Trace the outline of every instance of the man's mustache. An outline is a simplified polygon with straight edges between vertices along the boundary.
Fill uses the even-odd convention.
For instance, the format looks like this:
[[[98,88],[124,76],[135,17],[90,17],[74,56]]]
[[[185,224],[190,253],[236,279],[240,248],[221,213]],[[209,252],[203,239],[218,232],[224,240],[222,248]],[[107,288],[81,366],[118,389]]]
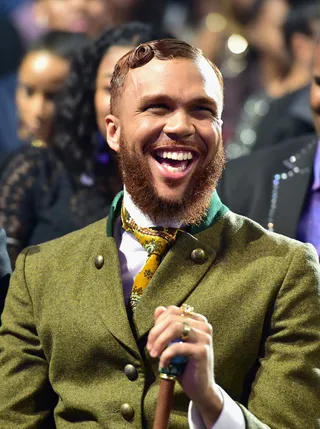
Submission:
[[[196,152],[200,153],[207,152],[206,147],[204,143],[199,141],[198,138],[196,141],[193,137],[192,139],[169,139],[157,140],[157,141],[153,143],[149,143],[146,147],[149,151],[155,151],[159,149],[171,148],[192,149]]]

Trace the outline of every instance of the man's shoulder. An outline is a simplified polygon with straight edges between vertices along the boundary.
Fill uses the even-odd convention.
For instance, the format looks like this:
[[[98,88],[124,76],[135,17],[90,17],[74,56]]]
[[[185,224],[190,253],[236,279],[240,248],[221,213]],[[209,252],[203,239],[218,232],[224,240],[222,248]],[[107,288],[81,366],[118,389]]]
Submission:
[[[258,223],[249,218],[235,213],[230,210],[220,219],[223,224],[223,228],[221,240],[225,249],[239,256],[243,254],[245,259],[249,252],[261,257],[276,256],[282,259],[292,254],[299,249],[303,251],[311,252],[317,260],[316,252],[311,245],[307,245],[299,241],[277,233],[270,231],[266,229]]]
[[[31,260],[35,263],[43,264],[45,260],[55,261],[58,263],[62,262],[67,259],[71,259],[79,257],[82,253],[86,253],[91,250],[92,246],[96,248],[97,242],[103,241],[103,237],[106,237],[106,217],[81,229],[72,232],[61,237],[41,244],[28,247],[21,253],[26,257],[31,261]]]

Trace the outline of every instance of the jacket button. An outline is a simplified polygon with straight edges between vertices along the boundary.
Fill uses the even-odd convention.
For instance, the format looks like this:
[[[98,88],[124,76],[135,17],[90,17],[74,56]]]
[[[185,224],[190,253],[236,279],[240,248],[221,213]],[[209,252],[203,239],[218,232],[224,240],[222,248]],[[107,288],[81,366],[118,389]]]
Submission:
[[[134,416],[134,410],[132,406],[126,403],[123,403],[120,408],[120,412],[123,418],[128,421],[132,420]]]
[[[95,257],[95,262],[94,260],[95,266],[97,269],[101,269],[103,267],[104,263],[104,257],[101,255],[99,255]]]
[[[200,264],[204,263],[206,261],[207,255],[206,257],[206,253],[203,249],[199,248],[195,248],[191,253],[191,258],[195,263]]]
[[[132,365],[131,364],[127,364],[124,369],[124,372],[127,377],[130,381],[135,381],[138,377],[138,372],[136,368]]]

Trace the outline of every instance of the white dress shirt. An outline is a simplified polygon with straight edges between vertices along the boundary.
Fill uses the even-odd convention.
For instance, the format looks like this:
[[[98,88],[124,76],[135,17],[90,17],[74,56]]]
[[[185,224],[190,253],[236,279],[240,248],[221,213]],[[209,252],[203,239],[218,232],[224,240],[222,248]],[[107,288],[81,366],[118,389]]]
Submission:
[[[121,220],[120,217],[116,219],[115,230],[115,239],[118,247],[125,302],[127,306],[135,276],[140,272],[145,264],[148,255],[146,251],[132,234],[125,231],[121,228]],[[217,421],[211,429],[245,429],[246,426],[243,414],[240,408],[223,389],[219,386],[223,400],[223,409]],[[135,206],[129,194],[124,189],[124,205],[137,224],[142,227],[152,227],[157,226]],[[189,429],[205,429],[204,422],[190,400],[188,415]],[[181,224],[174,222],[169,224],[167,224],[162,226],[178,228]]]

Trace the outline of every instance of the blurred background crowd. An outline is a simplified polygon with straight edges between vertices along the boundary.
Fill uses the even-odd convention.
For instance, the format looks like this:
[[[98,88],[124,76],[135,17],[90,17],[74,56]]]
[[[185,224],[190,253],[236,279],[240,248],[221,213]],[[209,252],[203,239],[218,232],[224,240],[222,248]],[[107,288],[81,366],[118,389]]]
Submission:
[[[309,220],[316,212],[310,190],[315,177],[313,163],[316,156],[317,128],[310,101],[310,90],[316,102],[320,78],[316,68],[315,56],[320,56],[315,46],[320,27],[320,5],[316,0],[45,0],[2,0],[0,7],[0,226],[6,230],[8,249],[13,267],[19,252],[26,246],[58,237],[106,216],[113,197],[122,187],[115,157],[107,148],[104,135],[104,118],[108,112],[110,79],[115,62],[129,50],[140,43],[161,37],[178,37],[202,49],[205,55],[221,68],[225,84],[225,99],[223,135],[228,162],[219,190],[224,202],[241,214],[248,215],[270,229],[311,243],[317,218]],[[306,183],[301,202],[292,201],[298,208],[291,230],[281,229],[282,224],[287,227],[291,211],[284,212],[279,223],[275,221],[284,180],[303,177]],[[300,153],[303,148],[313,159],[305,177],[301,174],[308,166],[298,166],[295,151]],[[313,111],[320,111],[320,101]],[[320,180],[320,157],[319,153],[319,184]]]

